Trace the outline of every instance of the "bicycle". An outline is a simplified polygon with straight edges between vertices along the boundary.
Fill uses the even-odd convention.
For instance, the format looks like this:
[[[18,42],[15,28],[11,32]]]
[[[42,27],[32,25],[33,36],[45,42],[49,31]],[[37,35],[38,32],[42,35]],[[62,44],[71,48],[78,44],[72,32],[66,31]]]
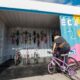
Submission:
[[[61,56],[64,58],[62,62],[62,60],[58,58],[53,55],[53,56],[48,64],[48,73],[52,74],[56,72],[56,65],[57,65],[61,72],[68,74],[71,78],[73,76],[78,72],[76,71],[79,65],[77,61],[72,57],[68,57],[68,63],[65,62],[65,57],[69,55],[67,54],[62,54]],[[48,53],[53,53],[49,51],[48,51]],[[61,63],[63,64],[60,64]]]
[[[21,57],[21,53],[20,52],[21,48],[13,48],[11,49],[16,51],[14,58],[14,64],[17,65],[21,62],[22,58]]]

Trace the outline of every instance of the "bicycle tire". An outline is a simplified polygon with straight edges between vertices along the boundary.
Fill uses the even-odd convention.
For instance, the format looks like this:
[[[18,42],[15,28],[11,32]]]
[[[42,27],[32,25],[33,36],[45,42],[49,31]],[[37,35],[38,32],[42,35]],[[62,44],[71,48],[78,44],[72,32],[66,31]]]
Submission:
[[[76,59],[72,57],[68,57],[68,63],[69,67],[73,67],[75,71],[76,70],[77,70],[79,65]]]
[[[77,60],[72,57],[68,57],[68,64],[67,73],[70,77],[74,76],[77,72],[76,71],[79,65],[77,61],[75,61]]]
[[[48,73],[51,74],[52,74],[56,72],[56,66],[54,65],[50,62],[48,65]]]

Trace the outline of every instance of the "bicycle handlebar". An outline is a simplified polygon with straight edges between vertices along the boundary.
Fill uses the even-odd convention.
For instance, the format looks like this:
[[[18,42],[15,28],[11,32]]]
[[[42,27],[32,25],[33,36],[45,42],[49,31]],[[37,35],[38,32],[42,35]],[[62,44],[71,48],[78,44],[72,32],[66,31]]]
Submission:
[[[12,48],[12,50],[18,51],[19,50],[24,49],[22,48]]]
[[[50,54],[52,54],[52,52],[50,51],[46,51]]]
[[[52,54],[54,53],[51,51],[47,51],[47,53]],[[75,52],[72,50],[68,51],[71,52]]]

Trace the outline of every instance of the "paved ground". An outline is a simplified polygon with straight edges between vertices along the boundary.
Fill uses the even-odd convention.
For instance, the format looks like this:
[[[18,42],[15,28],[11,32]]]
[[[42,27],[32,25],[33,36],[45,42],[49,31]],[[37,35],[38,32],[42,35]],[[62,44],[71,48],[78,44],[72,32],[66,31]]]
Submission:
[[[30,77],[17,79],[12,79],[15,80],[70,80],[70,79],[61,74],[56,74],[52,75],[48,75],[40,76]]]
[[[4,63],[4,65],[0,67],[0,80],[73,80],[73,79],[71,79],[67,76],[61,73],[58,73],[51,75],[47,73],[47,64],[41,64],[31,65],[25,66],[27,65],[22,66],[18,65],[20,66],[15,66],[14,64],[10,64],[12,65],[9,64],[13,62],[11,61],[12,62],[8,61],[11,62],[5,65]],[[77,71],[77,76],[80,77],[80,70]],[[78,80],[80,80],[80,79],[76,78],[76,79],[75,78],[74,76],[74,80]]]
[[[64,76],[66,75],[59,73],[55,73],[57,74],[49,75],[50,74],[41,76],[28,77],[23,78],[13,79],[11,80],[80,80],[80,79],[76,78],[75,77],[71,79],[67,76]],[[80,77],[80,70],[76,71],[78,72],[77,77]]]

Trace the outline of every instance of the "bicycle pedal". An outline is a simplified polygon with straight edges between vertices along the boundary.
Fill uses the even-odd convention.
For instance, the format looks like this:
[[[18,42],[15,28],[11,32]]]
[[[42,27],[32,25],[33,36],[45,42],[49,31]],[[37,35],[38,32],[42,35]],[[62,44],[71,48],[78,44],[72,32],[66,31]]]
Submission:
[[[67,70],[62,70],[62,72],[65,72]]]

